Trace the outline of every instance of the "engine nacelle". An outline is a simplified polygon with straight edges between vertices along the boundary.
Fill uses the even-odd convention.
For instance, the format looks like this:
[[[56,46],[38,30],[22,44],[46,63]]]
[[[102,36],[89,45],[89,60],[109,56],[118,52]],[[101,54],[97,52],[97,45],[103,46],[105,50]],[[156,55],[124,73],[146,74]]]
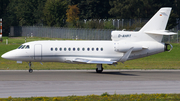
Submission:
[[[116,42],[114,46],[115,50],[115,51],[120,52],[127,52],[129,49],[133,47],[133,50],[131,51],[139,51],[143,49],[142,45],[131,43],[121,43],[117,42],[117,44]]]

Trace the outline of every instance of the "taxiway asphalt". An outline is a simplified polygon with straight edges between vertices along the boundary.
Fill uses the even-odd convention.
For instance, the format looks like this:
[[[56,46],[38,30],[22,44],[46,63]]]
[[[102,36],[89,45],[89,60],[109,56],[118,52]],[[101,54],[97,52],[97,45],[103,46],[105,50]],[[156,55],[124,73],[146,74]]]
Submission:
[[[100,95],[105,92],[107,92],[110,94],[133,94],[137,93],[138,94],[145,93],[149,94],[154,93],[180,93],[180,70],[106,70],[101,73],[96,73],[95,70],[49,70],[45,71],[35,71],[32,73],[28,73],[28,71],[0,71],[0,98],[5,98],[10,96],[13,97],[31,97],[44,96],[51,97],[58,96],[81,95],[86,95],[95,94]]]

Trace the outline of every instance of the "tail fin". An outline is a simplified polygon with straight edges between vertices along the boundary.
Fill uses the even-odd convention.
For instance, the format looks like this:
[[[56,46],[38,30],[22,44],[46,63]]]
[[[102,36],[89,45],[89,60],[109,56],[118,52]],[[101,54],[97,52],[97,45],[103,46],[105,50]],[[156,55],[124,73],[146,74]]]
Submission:
[[[161,42],[163,37],[163,35],[173,35],[178,33],[176,33],[170,32],[166,30],[165,29],[167,25],[167,24],[170,14],[172,8],[168,7],[163,7],[165,8],[161,8],[147,23],[137,32],[120,31],[112,31],[111,36],[112,36],[112,40],[115,41],[121,40],[140,41],[156,41]],[[125,36],[129,38],[127,38],[121,37],[121,33],[124,37],[125,34]],[[134,33],[134,37],[133,35],[131,36],[132,33]]]
[[[144,40],[155,41],[161,42],[163,37],[163,35],[173,35],[177,33],[170,32],[166,30],[165,29],[167,25],[167,24],[170,14],[172,8],[168,7],[163,7],[165,8],[161,8],[147,23],[140,29],[139,33],[143,34],[144,36]]]
[[[168,7],[164,7],[166,8],[161,8],[147,23],[141,28],[139,32],[149,31],[156,30],[165,30],[169,17],[170,13],[172,8]]]

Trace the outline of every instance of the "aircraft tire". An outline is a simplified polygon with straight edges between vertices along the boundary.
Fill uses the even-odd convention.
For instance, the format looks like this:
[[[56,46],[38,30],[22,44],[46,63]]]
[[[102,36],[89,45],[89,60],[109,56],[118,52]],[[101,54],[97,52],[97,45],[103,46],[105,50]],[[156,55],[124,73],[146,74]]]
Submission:
[[[102,73],[103,69],[103,68],[100,70],[99,71],[97,67],[96,70],[97,73]]]
[[[33,71],[33,69],[29,69],[29,73],[32,73]]]

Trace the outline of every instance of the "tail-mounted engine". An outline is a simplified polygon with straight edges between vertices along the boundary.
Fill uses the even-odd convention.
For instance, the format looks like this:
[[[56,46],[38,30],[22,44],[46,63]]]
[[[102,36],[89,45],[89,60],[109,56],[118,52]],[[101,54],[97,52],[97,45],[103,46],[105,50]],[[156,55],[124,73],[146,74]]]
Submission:
[[[123,42],[125,43],[121,42],[123,43],[116,42],[115,44],[114,42],[114,48],[116,52],[126,52],[131,48],[133,47],[133,50],[131,51],[139,51],[143,49],[143,47],[141,45],[132,43],[127,43]]]
[[[164,51],[166,51],[170,52],[173,48],[173,46],[171,44],[167,43],[165,43]]]

